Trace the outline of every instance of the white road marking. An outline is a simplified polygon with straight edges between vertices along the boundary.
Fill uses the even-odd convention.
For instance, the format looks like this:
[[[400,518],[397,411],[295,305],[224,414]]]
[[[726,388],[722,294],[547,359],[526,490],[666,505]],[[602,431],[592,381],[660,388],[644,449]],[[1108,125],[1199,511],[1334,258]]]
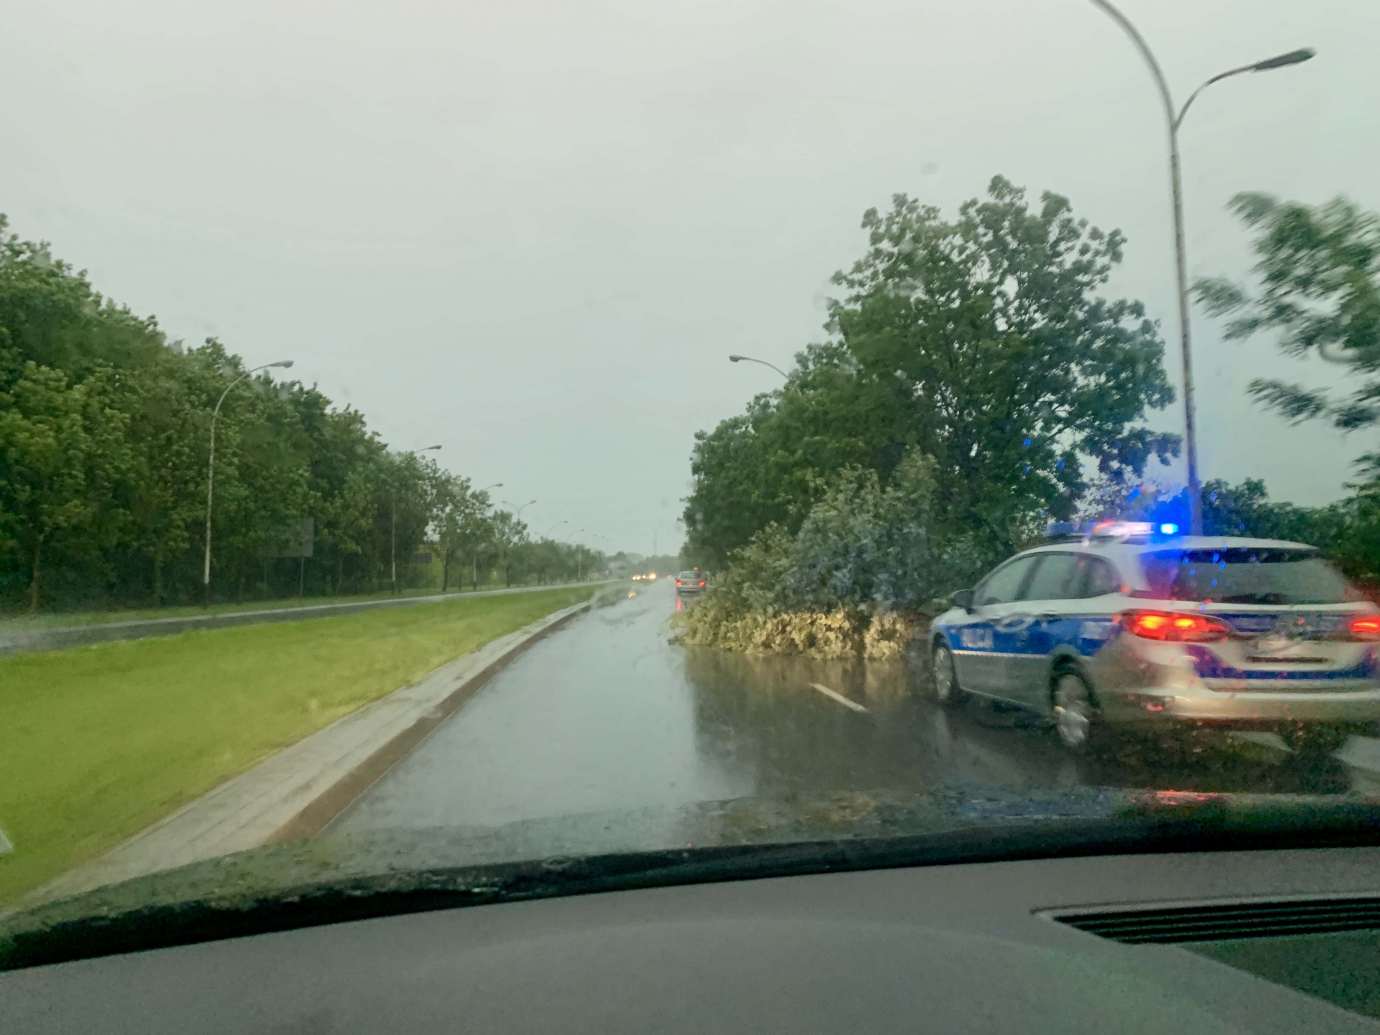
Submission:
[[[809,686],[840,704],[857,712],[867,713],[867,708],[847,698],[835,691],[819,683],[811,683]]]

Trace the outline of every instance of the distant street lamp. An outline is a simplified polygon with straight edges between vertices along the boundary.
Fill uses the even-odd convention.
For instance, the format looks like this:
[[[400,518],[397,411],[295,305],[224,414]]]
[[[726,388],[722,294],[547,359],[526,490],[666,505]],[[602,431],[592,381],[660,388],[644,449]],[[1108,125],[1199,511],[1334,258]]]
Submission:
[[[472,552],[472,564],[473,578],[475,590],[478,590],[478,547],[476,545]],[[477,493],[487,492],[491,488],[503,487],[504,483],[498,482],[486,486],[478,490]]]
[[[520,519],[521,512],[527,507],[536,503],[537,499],[532,499],[517,507],[514,513],[515,520]],[[511,508],[515,506],[511,502],[504,500],[499,501]]]
[[[1191,346],[1182,191],[1178,131],[1191,104],[1206,87],[1227,78],[1244,73],[1265,71],[1305,62],[1315,56],[1315,50],[1303,48],[1217,74],[1207,80],[1195,90],[1176,114],[1168,84],[1149,46],[1131,22],[1107,0],[1090,0],[1121,26],[1138,48],[1151,70],[1160,94],[1166,116],[1169,139],[1171,194],[1174,229],[1178,302],[1181,331],[1181,348],[1184,389],[1185,450],[1190,511],[1189,516],[1189,531],[1196,536],[1202,533],[1201,494],[1197,461],[1194,392],[1191,364]]]
[[[292,368],[294,360],[285,360],[262,364],[246,371],[227,385],[221,394],[214,408],[210,424],[210,441],[208,463],[208,479],[204,550],[203,581],[203,592],[204,602],[209,605],[210,599],[211,546],[212,540],[212,518],[215,448],[215,435],[218,415],[222,405],[231,389],[256,372],[270,368]]]
[[[503,546],[502,557],[505,568],[505,582],[510,582],[510,569],[508,563],[508,546],[505,542]],[[513,515],[515,524],[520,520],[520,516],[523,510],[527,507],[538,502],[535,498],[517,507]],[[511,508],[514,506],[510,501],[502,500],[500,502]]]
[[[391,504],[390,539],[391,590],[395,595],[397,592],[396,553],[396,520],[397,486],[393,485]],[[429,451],[438,451],[443,448],[439,443],[414,450],[405,451],[403,455]]]
[[[789,380],[789,375],[776,365],[764,360],[748,356],[736,354],[730,354],[728,358],[730,362],[735,363],[746,361],[760,364],[769,367],[781,375],[784,379]]]

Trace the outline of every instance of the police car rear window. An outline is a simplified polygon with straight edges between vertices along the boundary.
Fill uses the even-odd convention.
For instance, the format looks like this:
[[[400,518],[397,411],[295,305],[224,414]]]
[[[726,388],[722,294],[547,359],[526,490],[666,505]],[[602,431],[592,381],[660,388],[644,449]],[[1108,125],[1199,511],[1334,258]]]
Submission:
[[[1314,551],[1271,549],[1236,548],[1219,550],[1165,550],[1143,554],[1141,560],[1153,598],[1250,604],[1325,604],[1357,599],[1354,592],[1344,578]]]

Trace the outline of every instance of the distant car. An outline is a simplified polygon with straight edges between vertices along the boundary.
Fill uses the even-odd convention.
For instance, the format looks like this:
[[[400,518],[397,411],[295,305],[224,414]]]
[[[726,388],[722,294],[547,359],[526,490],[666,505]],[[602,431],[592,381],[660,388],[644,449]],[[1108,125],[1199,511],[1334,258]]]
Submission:
[[[695,571],[682,571],[675,577],[675,585],[678,593],[691,593],[704,591],[707,587],[707,580],[703,574]]]
[[[1179,537],[1171,524],[1107,523],[1082,538],[1029,550],[1002,563],[973,589],[953,594],[954,607],[937,617],[932,626],[933,693],[941,704],[954,704],[966,693],[1013,702],[1050,716],[1063,745],[1076,751],[1089,747],[1107,727],[1201,726],[1277,732],[1299,754],[1317,755],[1337,749],[1351,732],[1369,732],[1380,717],[1380,613],[1310,546],[1294,542],[1232,537]]]
[[[631,581],[644,581],[644,575],[640,573],[635,573],[631,575]]]

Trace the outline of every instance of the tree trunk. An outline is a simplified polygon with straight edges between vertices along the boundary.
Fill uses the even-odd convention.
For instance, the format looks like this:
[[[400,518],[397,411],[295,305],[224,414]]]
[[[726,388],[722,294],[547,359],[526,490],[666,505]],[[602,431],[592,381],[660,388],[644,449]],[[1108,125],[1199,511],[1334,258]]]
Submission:
[[[40,568],[42,537],[41,535],[34,538],[31,554],[31,580],[28,589],[28,609],[30,613],[37,612],[40,598]]]
[[[163,563],[163,555],[161,547],[154,549],[152,571],[152,584],[154,607],[162,606],[164,598]]]
[[[443,552],[443,578],[441,591],[444,595],[448,590],[448,586],[449,570],[451,558],[451,552],[447,550]]]

